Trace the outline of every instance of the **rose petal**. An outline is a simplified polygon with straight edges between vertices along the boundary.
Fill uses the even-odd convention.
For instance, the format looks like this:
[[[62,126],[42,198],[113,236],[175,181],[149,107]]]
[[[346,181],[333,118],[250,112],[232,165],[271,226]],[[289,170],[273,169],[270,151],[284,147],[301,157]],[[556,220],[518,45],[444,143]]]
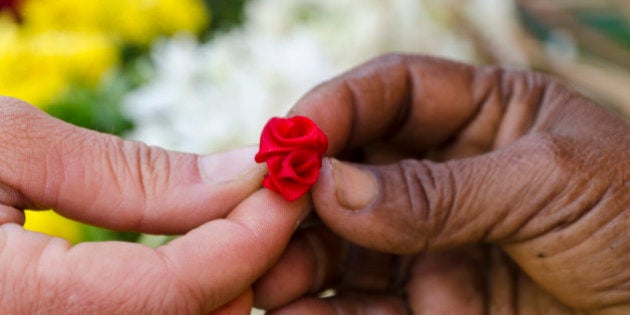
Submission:
[[[296,149],[305,149],[309,148],[321,155],[324,154],[327,148],[327,139],[325,135],[312,120],[303,116],[295,116],[287,119],[275,117],[269,120],[263,129],[260,141],[260,149],[255,158],[258,163],[265,161],[269,156],[279,154],[285,154]]]

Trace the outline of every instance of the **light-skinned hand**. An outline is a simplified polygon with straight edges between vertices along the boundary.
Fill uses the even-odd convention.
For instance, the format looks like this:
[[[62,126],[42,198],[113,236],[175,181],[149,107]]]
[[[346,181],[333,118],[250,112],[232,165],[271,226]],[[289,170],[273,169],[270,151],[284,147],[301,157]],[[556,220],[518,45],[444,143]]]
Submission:
[[[290,204],[274,193],[259,189],[265,168],[253,163],[256,148],[246,148],[205,156],[173,152],[72,126],[51,117],[29,105],[11,98],[0,98],[0,221],[0,267],[0,309],[2,314],[206,314],[212,312],[226,314],[248,314],[252,304],[251,285],[280,255],[309,205],[307,197]],[[154,233],[185,234],[166,245],[153,249],[139,244],[119,242],[84,243],[73,246],[64,240],[25,230],[19,225],[24,219],[22,209],[53,209],[66,217],[112,229]]]

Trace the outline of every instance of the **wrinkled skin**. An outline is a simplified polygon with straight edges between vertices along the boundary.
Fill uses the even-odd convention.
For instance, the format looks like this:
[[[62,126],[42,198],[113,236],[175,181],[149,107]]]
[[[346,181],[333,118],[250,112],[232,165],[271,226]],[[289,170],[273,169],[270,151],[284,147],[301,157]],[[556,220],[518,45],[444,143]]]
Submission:
[[[256,148],[245,148],[204,156],[169,151],[91,131],[64,123],[19,100],[0,97],[0,234],[0,314],[209,314],[248,314],[253,303],[250,285],[278,259],[299,222],[310,207],[307,197],[289,204],[273,192],[259,189],[265,168],[254,164],[253,158]],[[138,244],[119,242],[83,243],[73,246],[64,240],[25,230],[18,224],[24,222],[23,208],[40,209],[53,208],[64,216],[112,229],[157,233],[186,234],[156,249]]]
[[[321,223],[304,226],[293,240],[279,262],[255,286],[255,305],[283,314],[630,314],[630,124],[544,75],[486,67],[479,68],[429,57],[390,55],[372,61],[317,87],[298,102],[290,114],[310,116],[324,131],[331,141],[328,154],[344,161],[325,159],[319,180],[311,194]],[[336,296],[322,299],[313,294],[328,288],[336,289]]]

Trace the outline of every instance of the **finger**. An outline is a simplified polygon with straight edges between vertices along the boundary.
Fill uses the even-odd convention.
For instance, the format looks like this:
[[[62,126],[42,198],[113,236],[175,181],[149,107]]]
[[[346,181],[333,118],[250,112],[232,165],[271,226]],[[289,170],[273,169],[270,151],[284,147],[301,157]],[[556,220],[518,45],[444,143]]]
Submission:
[[[234,288],[238,294],[248,287],[276,262],[282,253],[295,229],[310,208],[310,200],[305,197],[293,202],[287,202],[280,196],[268,190],[260,190],[244,201],[224,220],[216,220],[208,223],[160,249],[163,255],[167,257],[182,283],[197,289],[206,301],[224,300],[228,297],[234,298]],[[200,252],[192,256],[190,252]]]
[[[235,205],[258,188],[264,171],[261,167],[254,164],[253,157],[256,149],[252,147],[206,156],[173,152],[72,126],[49,116],[35,108],[14,99],[0,98],[0,130],[4,135],[0,143],[0,182],[15,190],[12,195],[22,196],[21,200],[9,205],[19,208],[30,206],[55,209],[63,215],[81,221],[117,230],[133,230],[152,233],[182,233],[211,219],[223,216]]]
[[[323,299],[315,298],[305,298],[283,307],[267,313],[273,315],[313,314],[324,315],[331,314],[329,315],[344,314],[351,315],[355,314],[368,315],[385,315],[389,314],[396,315],[401,315],[408,314],[406,307],[401,298],[393,296],[362,294],[347,294]]]
[[[0,180],[0,224],[9,223],[15,223],[21,225],[23,225],[25,221],[25,215],[22,210],[23,208],[19,206],[23,196],[13,189],[4,185]]]
[[[7,223],[15,223],[20,225],[24,225],[25,217],[24,212],[9,206],[1,205],[0,203],[0,225]]]
[[[252,309],[253,299],[252,289],[248,289],[240,295],[235,299],[215,310],[211,312],[211,315],[229,315],[246,314],[250,314]]]
[[[254,287],[255,295],[255,306],[264,309],[274,309],[307,295],[317,294],[332,289],[338,292],[399,292],[402,285],[406,280],[406,269],[407,257],[396,256],[369,250],[348,244],[326,228],[320,227],[302,230],[296,235],[277,263],[262,277],[257,281]]]
[[[485,278],[488,274],[483,251],[476,247],[427,254],[418,257],[414,264],[409,277],[407,292],[410,309],[415,314],[485,314],[489,306],[488,301],[487,283]],[[502,291],[507,294],[509,287],[505,286]]]
[[[545,113],[539,104],[552,103],[549,99],[565,97],[568,91],[557,91],[557,86],[550,83],[548,78],[536,74],[507,71],[495,68],[477,68],[455,62],[423,56],[388,55],[369,62],[314,89],[300,100],[291,111],[289,115],[304,115],[313,119],[329,137],[329,155],[335,155],[343,151],[387,139],[388,146],[393,146],[400,150],[417,154],[448,143],[450,156],[464,156],[487,151],[492,148],[504,146],[535,126],[537,114]],[[551,90],[555,93],[544,93]]]
[[[164,246],[155,250],[138,244],[121,242],[83,243],[72,247],[65,241],[25,230],[14,224],[0,225],[0,292],[0,304],[6,313],[37,313],[42,312],[76,314],[110,314],[167,313],[172,314],[207,313],[238,297],[277,260],[298,223],[308,208],[309,201],[304,198],[289,204],[271,191],[260,190],[240,204],[227,218],[209,222]]]
[[[481,242],[503,242],[530,239],[577,220],[603,197],[608,187],[607,180],[596,180],[596,174],[585,174],[584,166],[575,163],[570,157],[578,153],[560,139],[538,135],[526,137],[510,146],[486,155],[438,163],[426,161],[408,160],[385,166],[375,166],[343,163],[330,158],[324,161],[319,180],[313,187],[312,194],[316,210],[320,217],[334,232],[351,241],[366,247],[396,253],[411,253],[429,249],[441,249]]]
[[[294,237],[276,264],[254,284],[254,306],[263,309],[274,309],[307,294],[317,293],[325,289],[334,282],[339,274],[346,245],[327,229],[321,226],[300,230]]]

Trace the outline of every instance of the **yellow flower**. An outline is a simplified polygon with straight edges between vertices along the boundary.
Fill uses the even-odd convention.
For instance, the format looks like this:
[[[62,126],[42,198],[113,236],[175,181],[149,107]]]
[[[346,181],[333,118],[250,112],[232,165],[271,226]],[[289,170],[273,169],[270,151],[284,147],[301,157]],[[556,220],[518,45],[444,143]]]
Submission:
[[[0,95],[7,95],[23,99],[35,105],[43,106],[62,94],[72,81],[79,81],[89,86],[95,86],[105,74],[117,64],[118,55],[116,47],[104,37],[98,34],[78,33],[49,32],[31,35],[25,35],[19,32],[11,31],[10,35],[0,40],[0,68],[3,72],[0,76]]]
[[[138,45],[147,45],[159,35],[170,35],[180,31],[198,33],[206,27],[209,19],[202,0],[114,0],[101,2],[95,1],[53,0],[25,0],[21,9],[22,22],[18,25],[7,15],[0,15],[0,68],[3,72],[0,76],[0,95],[7,95],[26,100],[35,105],[43,107],[64,93],[73,81],[93,86],[118,65],[119,46],[123,43]]]
[[[81,227],[80,223],[63,217],[51,210],[45,211],[35,211],[25,210],[26,222],[23,228],[33,231],[44,233],[53,236],[63,238],[75,244],[81,241],[82,237]]]
[[[24,18],[24,27],[32,32],[41,32],[51,30],[56,30],[86,32],[94,32],[105,34],[115,40],[133,44],[146,45],[160,35],[169,35],[181,31],[197,33],[207,26],[209,18],[202,1],[198,0],[122,0],[100,1],[50,0],[27,0],[21,11]]]
[[[197,33],[207,27],[209,22],[209,17],[206,9],[201,1],[193,0],[159,0],[155,12],[156,21],[160,21],[160,27],[163,33],[169,35],[173,34],[177,32],[184,31],[191,33]]]

